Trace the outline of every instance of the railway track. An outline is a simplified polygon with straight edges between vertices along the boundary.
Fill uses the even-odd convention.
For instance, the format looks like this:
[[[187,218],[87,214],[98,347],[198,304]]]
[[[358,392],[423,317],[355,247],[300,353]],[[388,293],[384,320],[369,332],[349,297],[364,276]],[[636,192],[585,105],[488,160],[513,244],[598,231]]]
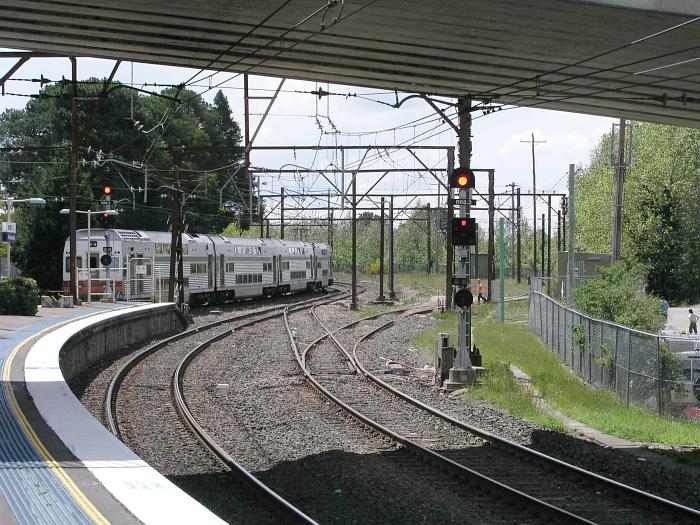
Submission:
[[[603,477],[532,450],[457,420],[397,390],[365,367],[360,358],[359,347],[380,331],[389,329],[398,321],[422,311],[405,309],[392,312],[398,317],[372,328],[356,340],[350,353],[340,340],[339,334],[356,327],[364,320],[354,321],[332,331],[320,321],[312,308],[312,313],[326,334],[313,341],[302,351],[295,349],[298,362],[310,383],[332,402],[369,428],[386,436],[411,452],[467,479],[487,493],[499,495],[536,520],[575,523],[698,523],[700,512]],[[357,376],[309,372],[308,357],[313,349],[330,341]],[[365,319],[371,322],[379,318],[380,314]]]
[[[225,339],[234,332],[268,320],[283,316],[285,312],[299,311],[313,306],[339,300],[349,293],[337,290],[325,296],[307,299],[286,305],[276,305],[266,309],[236,315],[199,326],[158,342],[131,357],[114,375],[108,389],[105,405],[106,420],[111,431],[122,440],[122,432],[117,410],[120,389],[129,375],[145,360],[159,352],[173,350],[179,345],[178,361],[170,385],[170,392],[177,415],[191,436],[196,438],[208,456],[215,459],[227,471],[245,481],[250,490],[286,522],[295,523],[316,523],[311,518],[279,496],[272,490],[250,473],[218,444],[195,419],[187,403],[183,390],[183,378],[189,364],[202,352],[215,342]],[[182,355],[182,342],[210,334],[213,330],[214,334],[190,348],[185,347],[186,352]],[[224,330],[217,330],[224,325],[228,325]],[[348,286],[341,283],[336,283],[340,286]]]

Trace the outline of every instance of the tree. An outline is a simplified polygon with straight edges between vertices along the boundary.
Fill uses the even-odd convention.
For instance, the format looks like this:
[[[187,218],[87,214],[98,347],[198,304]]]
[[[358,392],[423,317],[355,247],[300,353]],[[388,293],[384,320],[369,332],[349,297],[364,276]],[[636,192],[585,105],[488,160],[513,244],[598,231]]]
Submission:
[[[100,180],[109,181],[113,189],[112,200],[120,210],[120,216],[110,218],[110,226],[132,229],[169,230],[172,189],[179,177],[185,197],[185,221],[187,231],[195,233],[220,232],[233,220],[233,213],[219,209],[219,190],[241,160],[240,130],[231,117],[231,109],[222,93],[217,93],[214,106],[206,103],[192,91],[177,88],[167,89],[158,95],[134,96],[133,120],[131,110],[131,92],[123,85],[115,84],[103,100],[91,129],[80,134],[79,164],[77,174],[77,206],[79,210],[100,210]],[[14,261],[24,274],[35,277],[43,290],[62,288],[61,275],[64,243],[68,233],[68,217],[59,215],[59,209],[67,207],[71,129],[69,83],[57,83],[44,88],[39,97],[31,100],[24,109],[5,111],[0,117],[0,145],[18,149],[0,155],[0,159],[7,161],[8,168],[0,174],[0,181],[9,184],[13,196],[33,195],[47,198],[47,205],[41,209],[26,206],[16,209],[18,227],[17,244],[13,248]],[[93,79],[79,84],[78,115],[79,130],[86,123],[102,88],[103,80]],[[232,186],[223,190],[222,200],[246,205],[247,194],[241,196]],[[174,169],[176,148],[185,147],[179,172]],[[144,170],[134,169],[133,162],[148,168],[148,191]],[[85,216],[78,215],[78,228],[86,227]],[[110,158],[133,166],[126,167]]]
[[[698,170],[700,166],[700,131],[653,124],[634,123],[633,165],[628,169],[625,184],[623,219],[623,255],[641,264],[638,268],[650,292],[671,300],[694,302],[700,297],[700,238],[697,234],[697,219],[700,214],[700,187],[698,183]],[[610,252],[613,203],[612,168],[609,163],[610,135],[605,135],[592,154],[590,166],[577,172],[576,183],[577,249],[584,251]]]

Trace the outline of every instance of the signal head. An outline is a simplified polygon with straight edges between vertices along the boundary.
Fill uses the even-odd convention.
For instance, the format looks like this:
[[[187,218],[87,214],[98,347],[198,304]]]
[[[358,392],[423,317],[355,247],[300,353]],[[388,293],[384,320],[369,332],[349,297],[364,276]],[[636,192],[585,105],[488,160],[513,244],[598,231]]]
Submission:
[[[473,171],[469,170],[465,167],[458,167],[450,174],[449,181],[449,186],[454,189],[465,189],[474,188],[475,184],[475,176]]]
[[[452,242],[454,246],[472,246],[476,244],[477,229],[476,220],[471,217],[453,217],[451,226],[452,236]]]

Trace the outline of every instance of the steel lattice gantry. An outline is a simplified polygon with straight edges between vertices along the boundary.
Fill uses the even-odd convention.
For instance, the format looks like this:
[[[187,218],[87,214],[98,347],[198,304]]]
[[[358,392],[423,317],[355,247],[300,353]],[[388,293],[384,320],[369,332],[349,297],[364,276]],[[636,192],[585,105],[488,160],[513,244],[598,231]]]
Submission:
[[[700,14],[698,2],[683,0],[614,0],[591,2],[572,0],[452,0],[433,2],[422,0],[345,0],[343,5],[327,6],[326,0],[148,0],[4,0],[0,4],[0,47],[66,55],[122,59],[152,63],[249,72],[257,74],[444,95],[479,94],[506,103],[699,127],[700,119],[700,45],[700,23],[693,23],[641,41],[637,40],[685,23]],[[657,10],[632,9],[629,5]]]

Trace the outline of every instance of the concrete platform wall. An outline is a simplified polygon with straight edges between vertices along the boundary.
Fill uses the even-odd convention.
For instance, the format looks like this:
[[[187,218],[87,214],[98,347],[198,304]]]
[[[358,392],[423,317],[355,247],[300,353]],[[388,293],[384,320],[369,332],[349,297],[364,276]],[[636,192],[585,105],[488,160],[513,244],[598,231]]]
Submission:
[[[137,345],[182,331],[186,326],[185,320],[177,310],[174,304],[167,304],[151,309],[131,312],[127,310],[116,317],[104,320],[80,331],[72,336],[61,349],[59,357],[60,367],[66,380],[69,381],[92,365],[103,359],[111,356],[130,345]]]

